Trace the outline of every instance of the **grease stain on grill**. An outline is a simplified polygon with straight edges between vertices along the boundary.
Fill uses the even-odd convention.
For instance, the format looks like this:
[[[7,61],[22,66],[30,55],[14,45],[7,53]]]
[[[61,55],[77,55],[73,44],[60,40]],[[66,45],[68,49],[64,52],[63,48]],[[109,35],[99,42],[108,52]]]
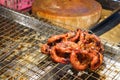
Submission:
[[[67,74],[66,77],[70,80],[72,80],[76,77],[71,76],[73,75]]]
[[[99,80],[93,77],[90,77],[86,80]]]
[[[74,69],[69,65],[60,64],[58,65],[54,68],[41,79],[44,80],[99,80],[100,79],[100,75],[99,74],[94,72],[95,71],[86,70],[85,72],[81,71],[83,72],[79,71],[81,72],[74,70],[76,69]],[[81,73],[81,75],[77,75],[80,73]]]
[[[81,73],[82,74],[77,77],[83,80],[99,80],[100,79],[100,75],[99,74],[94,72],[95,71],[87,70],[85,72]]]
[[[83,73],[85,74],[83,74],[77,78],[82,78],[80,79],[84,80],[90,75]]]

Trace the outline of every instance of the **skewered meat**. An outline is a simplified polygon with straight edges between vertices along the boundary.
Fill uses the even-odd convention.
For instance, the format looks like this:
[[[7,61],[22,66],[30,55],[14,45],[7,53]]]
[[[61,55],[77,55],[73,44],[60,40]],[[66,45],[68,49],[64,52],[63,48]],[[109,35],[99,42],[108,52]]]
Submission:
[[[91,34],[87,31],[83,31],[83,30],[78,29],[75,31],[71,31],[67,33],[59,35],[56,35],[49,38],[46,44],[44,44],[41,48],[41,52],[46,54],[50,54],[51,58],[56,62],[57,62],[61,63],[66,64],[70,62],[72,64],[73,68],[75,68],[77,70],[84,70],[88,68],[93,69],[91,70],[96,70],[101,65],[103,60],[103,56],[102,54],[104,50],[103,46],[100,40],[95,34]]]

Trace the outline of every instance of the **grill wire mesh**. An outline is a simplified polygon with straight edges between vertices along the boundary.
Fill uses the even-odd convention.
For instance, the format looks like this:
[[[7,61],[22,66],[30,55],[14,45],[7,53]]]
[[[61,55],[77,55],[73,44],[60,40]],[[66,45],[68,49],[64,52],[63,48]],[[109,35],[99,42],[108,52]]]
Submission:
[[[50,57],[41,53],[40,48],[41,45],[46,42],[47,38],[51,36],[51,35],[58,34],[66,32],[67,31],[57,28],[49,28],[48,26],[44,25],[39,25],[40,27],[40,31],[38,32],[25,26],[19,24],[14,21],[4,17],[0,16],[0,80],[119,80],[120,78],[120,58],[119,54],[115,54],[106,52],[102,55],[104,55],[104,60],[102,65],[96,71],[92,71],[88,69],[85,71],[77,71],[72,68],[70,64],[67,65],[56,63],[53,62]]]

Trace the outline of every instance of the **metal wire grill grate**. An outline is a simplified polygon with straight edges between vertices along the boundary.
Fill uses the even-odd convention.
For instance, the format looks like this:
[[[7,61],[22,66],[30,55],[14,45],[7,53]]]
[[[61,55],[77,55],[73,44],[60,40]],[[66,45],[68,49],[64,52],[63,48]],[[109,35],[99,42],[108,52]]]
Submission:
[[[95,71],[88,70],[79,72],[75,70],[70,66],[72,65],[65,65],[57,63],[54,63],[47,55],[41,54],[40,47],[42,44],[46,42],[47,38],[51,36],[51,35],[58,34],[65,32],[67,31],[58,28],[50,27],[47,25],[41,25],[43,24],[37,25],[39,28],[39,32],[36,32],[36,31],[32,29],[19,24],[14,21],[4,17],[0,16],[0,80],[119,80],[120,78],[120,59],[119,54],[114,54],[106,52],[104,54],[104,60],[103,64],[100,68]]]

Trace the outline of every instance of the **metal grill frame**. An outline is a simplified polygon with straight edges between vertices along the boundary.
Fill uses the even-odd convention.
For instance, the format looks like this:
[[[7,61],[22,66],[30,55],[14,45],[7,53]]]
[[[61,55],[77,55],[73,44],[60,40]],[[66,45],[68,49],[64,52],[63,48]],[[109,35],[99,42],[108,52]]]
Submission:
[[[51,25],[44,21],[45,20],[40,20],[36,19],[30,15],[25,15],[3,7],[1,5],[0,7],[0,23],[3,23],[1,24],[0,25],[0,30],[6,30],[2,32],[0,32],[0,38],[3,38],[0,42],[4,42],[6,41],[10,44],[8,45],[14,45],[11,47],[7,46],[6,48],[0,49],[0,55],[1,55],[2,52],[7,51],[6,54],[7,55],[0,56],[0,77],[1,80],[5,77],[6,74],[8,80],[9,79],[21,79],[21,77],[23,77],[29,80],[31,79],[36,80],[59,80],[57,79],[64,80],[82,80],[80,79],[87,80],[91,80],[89,79],[96,80],[106,79],[110,80],[115,79],[120,79],[120,57],[118,56],[120,52],[120,47],[118,47],[119,44],[110,43],[105,40],[101,39],[106,51],[104,55],[105,56],[104,61],[105,65],[104,63],[100,68],[95,71],[90,71],[89,69],[85,71],[78,72],[74,70],[71,66],[72,65],[65,65],[57,63],[52,62],[50,58],[47,56],[43,54],[40,54],[38,42],[42,43],[45,43],[45,40],[46,39],[51,36],[51,35],[63,33],[68,31],[68,30],[58,27],[54,25]],[[45,37],[46,38],[44,39],[41,39],[36,42],[37,40],[35,37],[42,38],[41,36]],[[54,32],[52,33],[44,33],[43,31]],[[10,35],[10,37],[6,37],[6,40],[5,38],[4,39],[5,35]],[[27,59],[26,55],[29,55],[30,59]],[[7,41],[7,39],[14,42],[9,43],[9,41]],[[115,73],[113,72],[118,69],[119,70]],[[15,29],[12,30],[11,28],[14,28],[15,25]],[[15,32],[10,34],[10,32],[13,32],[14,30]],[[30,40],[34,38],[36,39],[34,40]],[[5,31],[10,30],[7,32]],[[27,45],[27,46],[25,45],[26,43]],[[35,53],[37,54],[32,54]],[[11,73],[14,72],[13,74]],[[106,75],[108,76],[103,76]],[[18,35],[17,33],[18,31]]]
[[[30,15],[20,14],[22,13],[16,12],[14,11],[1,6],[0,7],[0,12],[1,10],[0,15],[1,15],[7,18],[9,18],[22,25],[33,29],[38,32],[41,31],[41,27],[42,29],[44,25],[48,27],[48,28],[52,28],[51,27],[56,30],[58,27],[59,29],[59,31],[65,31],[65,32],[69,31],[63,28],[59,28],[58,26],[48,24],[48,22],[45,22],[42,18],[42,20],[37,19],[34,17],[33,17]],[[108,42],[105,40],[101,39],[106,48],[107,51],[110,52],[118,54],[120,53],[120,48],[119,46],[118,48],[119,44]],[[42,27],[40,26],[38,25],[42,25]]]

